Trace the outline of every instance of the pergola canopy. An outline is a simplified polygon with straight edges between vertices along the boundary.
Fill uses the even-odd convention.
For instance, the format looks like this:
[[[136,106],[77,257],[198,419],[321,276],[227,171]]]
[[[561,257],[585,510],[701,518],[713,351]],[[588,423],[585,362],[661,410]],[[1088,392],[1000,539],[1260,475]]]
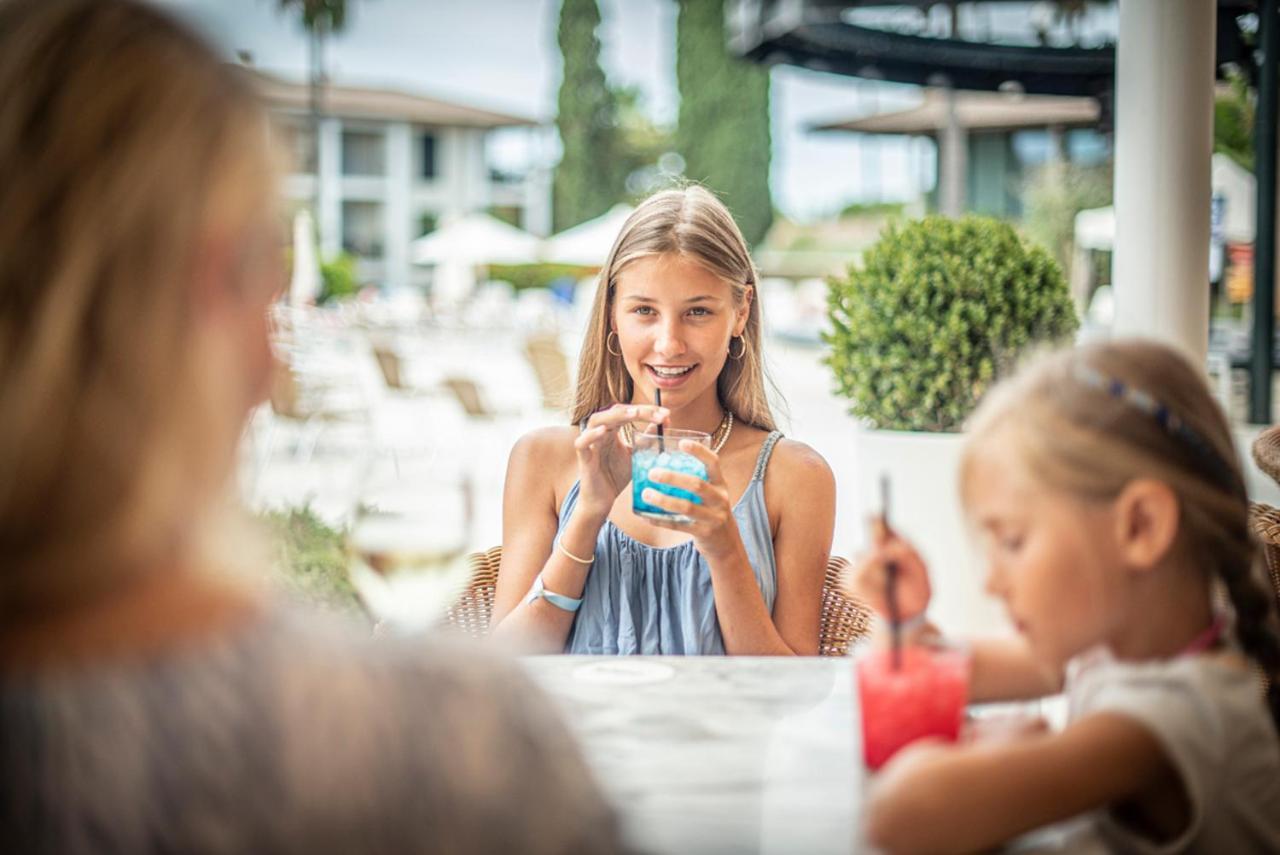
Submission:
[[[947,5],[929,0],[738,0],[727,17],[729,48],[742,57],[767,64],[790,64],[821,71],[895,82],[969,90],[1094,97],[1101,102],[1107,115],[1114,85],[1115,59],[1114,5],[1090,4],[1074,25],[1043,19],[1045,5],[1019,0],[956,0],[958,28],[953,34],[937,29],[935,8]],[[1217,64],[1236,63],[1249,75],[1254,73],[1251,50],[1245,41],[1238,18],[1256,7],[1256,0],[1218,0]],[[1024,32],[985,32],[980,22],[1001,18],[1024,22]]]

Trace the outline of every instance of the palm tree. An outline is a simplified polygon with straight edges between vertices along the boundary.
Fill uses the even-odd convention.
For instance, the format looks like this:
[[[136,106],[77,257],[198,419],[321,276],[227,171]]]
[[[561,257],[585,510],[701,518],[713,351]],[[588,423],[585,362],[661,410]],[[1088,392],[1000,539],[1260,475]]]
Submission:
[[[323,110],[323,88],[327,82],[324,67],[324,44],[329,35],[342,31],[346,22],[347,0],[277,0],[278,8],[285,12],[296,11],[309,38],[309,118],[312,143],[308,156],[307,169],[317,177],[313,185],[313,209],[318,207],[319,169],[318,161],[320,120]]]

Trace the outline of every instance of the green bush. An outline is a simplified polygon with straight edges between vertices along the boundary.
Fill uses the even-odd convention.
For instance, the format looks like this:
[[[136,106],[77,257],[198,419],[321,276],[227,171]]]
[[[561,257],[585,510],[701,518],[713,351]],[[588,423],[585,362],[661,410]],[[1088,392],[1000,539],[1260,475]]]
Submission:
[[[356,273],[356,262],[354,257],[347,253],[342,253],[335,258],[320,264],[321,287],[316,299],[316,305],[324,305],[330,302],[355,296],[359,288]]]
[[[344,532],[328,525],[308,507],[262,512],[259,518],[271,539],[273,550],[273,569],[287,590],[309,603],[331,609],[356,612],[361,610],[360,602],[348,576]]]
[[[489,265],[487,269],[489,279],[508,282],[518,291],[531,288],[548,287],[552,282],[565,277],[577,281],[594,273],[596,268],[572,265],[545,263],[510,265]]]
[[[849,412],[881,430],[957,431],[985,391],[1012,359],[1034,343],[1065,341],[1079,324],[1061,269],[1044,250],[1023,240],[1008,223],[973,215],[955,220],[933,215],[917,222],[889,225],[877,243],[865,253],[861,268],[850,267],[846,275],[829,280],[829,315],[833,330],[825,337],[832,349],[826,361],[833,371],[838,391],[851,400]]]

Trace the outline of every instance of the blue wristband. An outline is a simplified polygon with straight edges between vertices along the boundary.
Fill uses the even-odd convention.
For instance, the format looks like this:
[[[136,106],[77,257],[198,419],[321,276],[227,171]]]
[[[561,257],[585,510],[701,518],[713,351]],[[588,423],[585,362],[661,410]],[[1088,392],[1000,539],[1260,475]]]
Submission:
[[[546,590],[541,572],[536,577],[530,592],[526,600],[527,603],[532,603],[538,599],[543,599],[556,608],[572,613],[578,611],[582,604],[583,600],[551,592]]]

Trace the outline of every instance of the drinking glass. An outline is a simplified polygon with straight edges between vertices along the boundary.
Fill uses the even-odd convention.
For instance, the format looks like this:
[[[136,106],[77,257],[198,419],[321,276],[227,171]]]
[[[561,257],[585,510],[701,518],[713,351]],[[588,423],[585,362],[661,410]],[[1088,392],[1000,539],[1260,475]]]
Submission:
[[[655,425],[649,424],[643,432],[637,431],[633,437],[632,462],[633,510],[637,515],[686,524],[692,522],[688,516],[668,511],[650,504],[642,499],[644,489],[649,488],[668,495],[700,503],[699,497],[688,491],[668,484],[651,482],[647,476],[652,468],[659,468],[696,476],[704,480],[708,478],[706,465],[692,454],[679,450],[681,440],[690,440],[710,448],[711,436],[704,432],[676,429],[664,429],[663,435],[659,435]]]
[[[910,645],[902,648],[897,659],[890,647],[864,649],[857,657],[857,680],[865,762],[869,769],[876,770],[906,744],[925,737],[934,737],[953,742],[959,738],[967,701],[970,670],[970,657],[967,648],[951,645]]]
[[[399,449],[373,452],[360,488],[349,534],[349,571],[352,582],[370,614],[396,632],[410,633],[425,630],[442,617],[466,586],[469,578],[467,555],[471,542],[473,492],[469,471],[460,461],[428,449]]]

